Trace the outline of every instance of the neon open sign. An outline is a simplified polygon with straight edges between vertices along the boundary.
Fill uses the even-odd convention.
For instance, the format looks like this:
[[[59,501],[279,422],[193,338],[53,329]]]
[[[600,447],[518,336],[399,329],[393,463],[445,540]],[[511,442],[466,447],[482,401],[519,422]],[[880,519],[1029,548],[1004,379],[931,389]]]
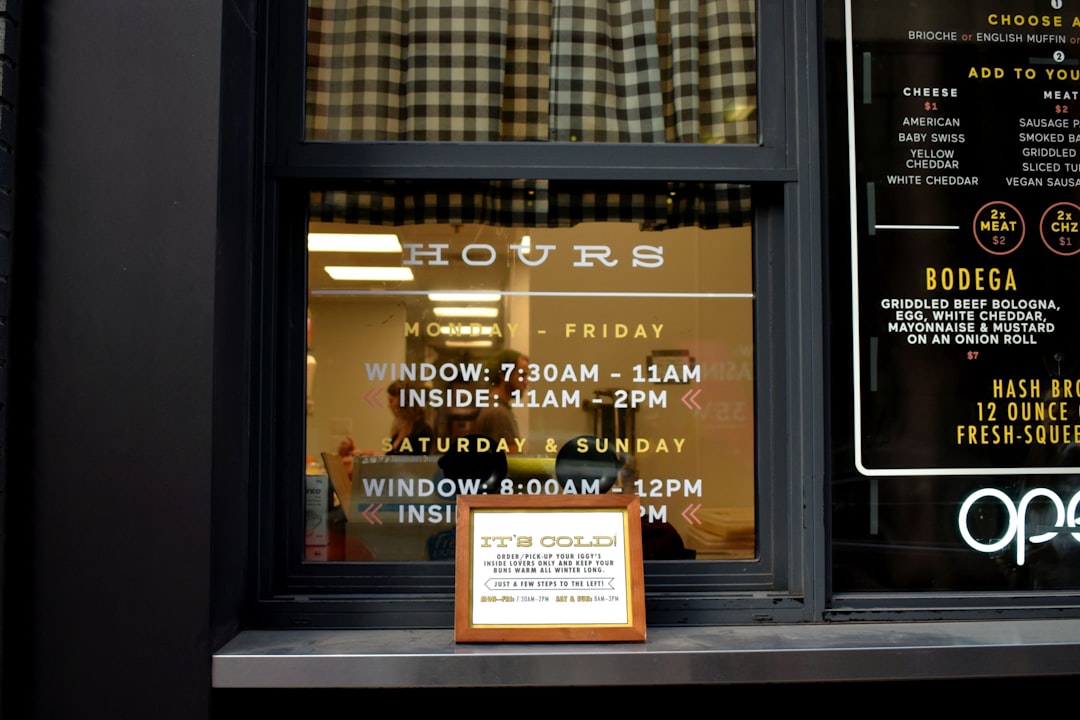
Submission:
[[[977,551],[987,553],[999,552],[1016,540],[1016,565],[1024,566],[1027,543],[1038,544],[1048,542],[1065,530],[1078,529],[1069,533],[1075,541],[1080,542],[1080,530],[1076,513],[1080,500],[1080,491],[1073,495],[1066,506],[1058,494],[1046,488],[1034,488],[1025,493],[1017,503],[999,489],[983,488],[973,493],[966,498],[960,508],[958,520],[960,534],[968,546]],[[998,538],[985,543],[973,537],[969,527],[969,515],[975,503],[988,498],[999,501],[1009,518],[1004,533]],[[1027,515],[1031,503],[1039,498],[1044,498],[1052,504],[1056,513],[1053,529],[1028,536]]]

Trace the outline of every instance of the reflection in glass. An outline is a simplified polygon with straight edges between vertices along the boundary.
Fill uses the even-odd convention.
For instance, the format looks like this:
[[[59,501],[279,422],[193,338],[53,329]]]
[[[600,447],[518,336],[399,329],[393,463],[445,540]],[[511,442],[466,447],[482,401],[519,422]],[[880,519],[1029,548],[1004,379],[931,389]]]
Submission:
[[[618,221],[621,206],[628,216],[641,215],[645,203],[619,204],[619,198],[647,196],[640,186],[634,193],[597,193],[558,203],[577,217],[611,215],[611,222],[577,222],[565,228],[467,223],[360,224],[323,212],[328,193],[313,194],[309,232],[361,236],[393,233],[401,251],[368,253],[362,242],[345,250],[333,242],[309,253],[310,352],[319,367],[307,419],[307,455],[322,460],[343,516],[322,549],[308,548],[308,559],[399,561],[452,560],[455,497],[465,493],[633,492],[641,496],[646,559],[749,559],[755,556],[754,340],[751,230],[747,227],[703,228],[680,219],[717,216],[680,210],[677,194],[662,193],[660,208],[647,211],[652,223]],[[411,280],[333,280],[326,267],[379,267],[411,270]],[[401,432],[401,413],[409,409],[426,429],[415,436]],[[589,206],[589,197],[615,200]]]

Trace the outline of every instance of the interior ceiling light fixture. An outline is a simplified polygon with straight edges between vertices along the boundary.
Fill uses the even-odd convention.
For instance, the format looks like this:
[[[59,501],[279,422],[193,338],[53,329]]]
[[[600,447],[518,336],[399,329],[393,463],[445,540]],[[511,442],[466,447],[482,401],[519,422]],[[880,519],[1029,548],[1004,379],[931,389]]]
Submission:
[[[435,316],[446,318],[467,318],[471,317],[482,318],[496,318],[500,310],[496,307],[467,307],[445,306],[436,306],[433,310]]]
[[[411,269],[402,267],[352,266],[325,266],[325,271],[332,279],[340,281],[382,281],[403,282],[412,281],[414,277]]]
[[[498,302],[501,298],[501,293],[495,292],[433,292],[428,295],[429,300],[433,302],[457,302],[461,303],[470,302]]]
[[[397,234],[313,233],[308,233],[308,252],[347,252],[380,253],[398,253],[403,252]]]
[[[489,340],[447,340],[445,343],[445,347],[450,348],[488,348],[493,346],[493,341]]]

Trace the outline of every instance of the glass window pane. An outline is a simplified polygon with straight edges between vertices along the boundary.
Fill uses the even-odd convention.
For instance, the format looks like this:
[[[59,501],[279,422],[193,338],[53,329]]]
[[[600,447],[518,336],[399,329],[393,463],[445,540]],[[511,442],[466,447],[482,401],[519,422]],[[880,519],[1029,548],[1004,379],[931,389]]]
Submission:
[[[518,141],[676,143],[756,143],[756,22],[754,0],[472,0],[310,0],[308,5],[306,115],[306,139],[312,141]]]
[[[308,560],[381,561],[453,560],[454,499],[461,493],[636,492],[641,498],[646,559],[752,559],[755,555],[754,293],[747,188],[667,184],[611,185],[602,192],[542,181],[535,183],[459,183],[375,184],[363,190],[312,193],[308,243],[309,304],[307,438],[309,506]]]

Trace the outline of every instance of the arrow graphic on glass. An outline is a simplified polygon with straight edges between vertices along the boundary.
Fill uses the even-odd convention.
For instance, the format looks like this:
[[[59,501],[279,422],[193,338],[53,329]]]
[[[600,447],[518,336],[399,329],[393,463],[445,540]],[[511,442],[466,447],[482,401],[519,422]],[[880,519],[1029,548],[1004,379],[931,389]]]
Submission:
[[[361,513],[365,520],[366,520],[373,525],[383,525],[382,521],[377,516],[377,514],[384,505],[380,503],[370,505]]]
[[[693,410],[702,408],[696,401],[697,396],[701,393],[701,388],[688,391],[681,399],[684,405]]]
[[[692,525],[697,524],[701,524],[701,522],[696,516],[696,512],[701,508],[701,504],[689,504],[680,515]]]
[[[364,396],[365,401],[371,406],[380,408],[384,407],[379,399],[384,389],[380,387],[372,387]]]

